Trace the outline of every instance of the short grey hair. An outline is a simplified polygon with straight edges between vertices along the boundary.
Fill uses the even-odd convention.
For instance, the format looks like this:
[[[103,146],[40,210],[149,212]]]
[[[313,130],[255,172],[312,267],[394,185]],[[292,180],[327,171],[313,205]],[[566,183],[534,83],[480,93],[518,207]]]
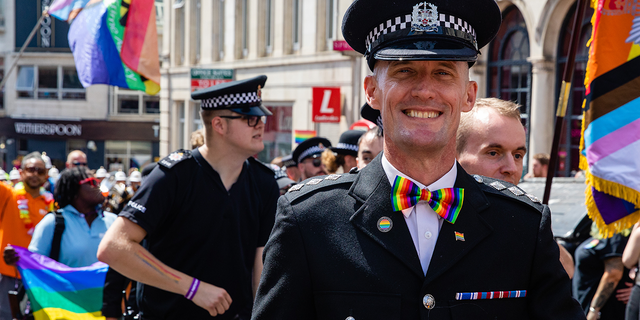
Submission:
[[[37,151],[35,151],[26,155],[22,160],[22,167],[25,167],[27,161],[32,159],[36,159],[37,161],[41,161],[46,167],[46,163],[43,158],[41,153]]]

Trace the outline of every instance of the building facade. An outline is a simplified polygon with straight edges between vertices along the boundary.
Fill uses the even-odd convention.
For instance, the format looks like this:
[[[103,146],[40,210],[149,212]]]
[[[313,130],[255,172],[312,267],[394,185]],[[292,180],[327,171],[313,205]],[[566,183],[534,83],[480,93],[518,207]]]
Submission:
[[[22,56],[18,59],[21,47],[40,18],[44,7],[50,5],[51,0],[24,1],[20,0],[0,0],[0,77],[8,76],[0,101],[0,167],[8,171],[14,166],[19,166],[20,157],[32,151],[46,152],[57,168],[63,168],[67,153],[78,148],[87,154],[89,168],[96,169],[103,165],[108,171],[127,170],[131,167],[141,167],[157,159],[159,155],[159,97],[148,96],[141,92],[124,90],[104,85],[94,85],[84,89],[79,80],[67,38],[69,23],[49,17],[44,18]],[[17,64],[11,73],[7,71],[17,60]]]
[[[169,26],[162,44],[162,90],[160,94],[160,154],[164,155],[175,149],[190,147],[189,134],[202,126],[198,113],[200,104],[189,97],[201,78],[193,74],[206,69],[209,74],[226,72],[228,79],[240,80],[263,74],[268,76],[262,99],[275,115],[266,122],[265,149],[258,157],[264,161],[289,153],[295,147],[294,136],[296,130],[312,130],[336,143],[340,134],[359,118],[359,109],[364,102],[363,79],[369,72],[363,58],[344,50],[341,29],[342,17],[352,0],[165,0],[164,5],[164,25]],[[529,155],[550,152],[560,80],[567,55],[576,0],[497,0],[503,14],[503,24],[497,38],[481,51],[480,61],[470,70],[470,77],[479,83],[479,97],[497,97],[519,102],[526,130]],[[578,150],[580,138],[581,106],[584,95],[583,82],[587,56],[586,42],[590,37],[590,18],[593,11],[589,10],[581,24],[582,33],[569,107],[559,153],[559,175],[567,176],[578,169]],[[316,123],[312,121],[313,90],[326,87],[340,89],[340,115],[338,123]],[[218,82],[203,82],[206,86]]]

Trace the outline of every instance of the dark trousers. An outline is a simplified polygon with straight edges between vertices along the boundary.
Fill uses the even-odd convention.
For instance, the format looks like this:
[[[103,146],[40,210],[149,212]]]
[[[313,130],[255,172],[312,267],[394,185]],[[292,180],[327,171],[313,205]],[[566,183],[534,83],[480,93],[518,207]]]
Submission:
[[[637,284],[633,286],[631,294],[628,303],[626,307],[625,320],[640,320],[640,286]]]

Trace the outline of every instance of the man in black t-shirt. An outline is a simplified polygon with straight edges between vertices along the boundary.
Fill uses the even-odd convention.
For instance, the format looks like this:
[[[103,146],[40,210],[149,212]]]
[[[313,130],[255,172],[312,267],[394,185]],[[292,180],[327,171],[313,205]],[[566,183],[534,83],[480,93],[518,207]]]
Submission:
[[[264,148],[262,140],[265,120],[271,113],[261,105],[260,91],[266,80],[266,75],[251,79],[223,84],[192,93],[193,98],[202,100],[201,116],[205,125],[205,145],[191,151],[179,150],[162,159],[104,237],[97,257],[122,274],[139,282],[137,298],[142,319],[201,319],[213,316],[217,319],[250,319],[254,295],[262,269],[262,251],[274,223],[276,204],[279,194],[273,171],[252,157]],[[146,238],[146,244],[143,248],[139,243]]]

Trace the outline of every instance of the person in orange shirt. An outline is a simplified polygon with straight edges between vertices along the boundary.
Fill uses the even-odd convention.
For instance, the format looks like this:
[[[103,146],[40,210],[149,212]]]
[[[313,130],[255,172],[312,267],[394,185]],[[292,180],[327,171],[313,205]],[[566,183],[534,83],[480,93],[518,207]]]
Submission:
[[[40,153],[34,151],[23,158],[21,173],[22,182],[15,186],[11,195],[0,192],[0,203],[2,211],[0,215],[0,247],[5,248],[7,244],[28,247],[35,227],[48,212],[53,211],[54,205],[53,195],[41,188],[47,179],[47,169]],[[0,259],[0,320],[11,319],[10,309],[8,305],[7,291],[13,290],[19,282],[19,276],[15,267],[6,265],[4,260]]]
[[[5,223],[6,217],[18,217],[19,215],[16,201],[11,186],[4,183],[0,183],[0,239],[4,238],[5,228],[4,229]],[[11,319],[11,314],[7,292],[10,290],[14,290],[16,283],[15,275],[17,272],[14,267],[9,274],[5,274],[5,269],[10,268],[5,265],[2,259],[2,260],[0,270],[1,271],[0,278],[0,319]],[[7,230],[11,230],[8,227]]]

